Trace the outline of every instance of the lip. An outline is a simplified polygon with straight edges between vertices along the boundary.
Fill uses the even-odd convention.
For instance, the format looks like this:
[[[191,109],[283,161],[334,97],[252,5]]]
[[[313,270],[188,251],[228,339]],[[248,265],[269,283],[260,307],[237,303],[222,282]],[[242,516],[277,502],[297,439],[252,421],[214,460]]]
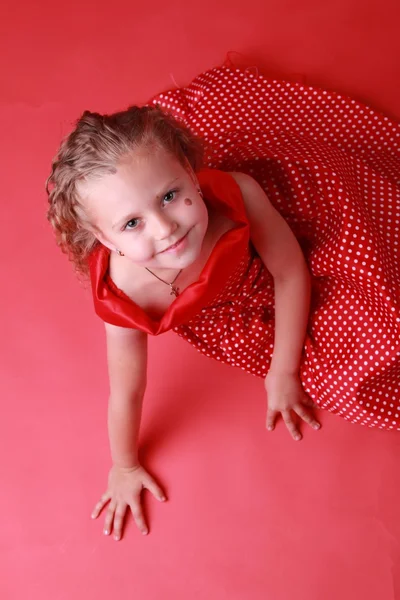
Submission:
[[[181,249],[183,246],[186,240],[190,230],[185,234],[185,235],[176,242],[167,248],[160,252],[159,253],[159,254],[167,252],[174,252]]]

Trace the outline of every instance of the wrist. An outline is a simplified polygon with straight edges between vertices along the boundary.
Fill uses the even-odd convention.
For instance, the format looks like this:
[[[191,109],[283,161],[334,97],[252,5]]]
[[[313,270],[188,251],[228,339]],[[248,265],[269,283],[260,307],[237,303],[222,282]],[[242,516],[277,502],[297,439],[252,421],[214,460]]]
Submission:
[[[112,462],[113,466],[114,466],[120,469],[130,469],[137,468],[140,464],[139,458],[137,452],[133,452],[131,453],[121,454],[117,454],[111,453]]]
[[[299,376],[299,366],[290,368],[286,367],[271,365],[266,377],[270,376],[273,377],[295,377]]]
[[[130,464],[124,463],[122,464],[118,462],[113,461],[112,467],[118,471],[127,473],[130,472],[137,470],[141,466],[139,462],[131,462]]]

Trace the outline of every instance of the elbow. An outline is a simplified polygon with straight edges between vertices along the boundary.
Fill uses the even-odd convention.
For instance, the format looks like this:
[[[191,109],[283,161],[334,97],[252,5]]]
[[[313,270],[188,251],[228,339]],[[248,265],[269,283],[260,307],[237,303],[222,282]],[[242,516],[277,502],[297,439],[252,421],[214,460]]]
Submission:
[[[303,256],[300,257],[286,266],[288,267],[277,272],[272,274],[274,281],[275,285],[285,284],[290,283],[297,282],[305,287],[311,288],[311,274],[307,264]]]

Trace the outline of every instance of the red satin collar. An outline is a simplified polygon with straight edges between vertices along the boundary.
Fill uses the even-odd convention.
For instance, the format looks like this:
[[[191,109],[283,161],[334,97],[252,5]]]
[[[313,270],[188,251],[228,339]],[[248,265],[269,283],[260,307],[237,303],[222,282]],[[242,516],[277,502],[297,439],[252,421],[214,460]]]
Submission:
[[[95,311],[103,321],[119,326],[138,329],[153,335],[157,335],[187,322],[210,303],[223,287],[242,258],[249,243],[249,227],[240,188],[231,175],[218,170],[204,169],[197,174],[206,204],[210,205],[235,223],[235,227],[224,234],[217,242],[197,281],[188,286],[172,303],[161,318],[157,320],[149,317],[143,309],[136,304],[114,284],[108,273],[110,251],[102,245],[96,247],[89,259],[90,274]]]

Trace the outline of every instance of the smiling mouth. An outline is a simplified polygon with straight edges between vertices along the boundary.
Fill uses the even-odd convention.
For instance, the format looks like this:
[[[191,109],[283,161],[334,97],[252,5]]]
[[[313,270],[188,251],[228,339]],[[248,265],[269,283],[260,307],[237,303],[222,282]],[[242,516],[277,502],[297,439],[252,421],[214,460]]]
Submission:
[[[187,236],[189,232],[188,231],[185,235],[176,242],[163,250],[159,252],[159,254],[162,253],[172,250],[179,246],[181,243]]]

